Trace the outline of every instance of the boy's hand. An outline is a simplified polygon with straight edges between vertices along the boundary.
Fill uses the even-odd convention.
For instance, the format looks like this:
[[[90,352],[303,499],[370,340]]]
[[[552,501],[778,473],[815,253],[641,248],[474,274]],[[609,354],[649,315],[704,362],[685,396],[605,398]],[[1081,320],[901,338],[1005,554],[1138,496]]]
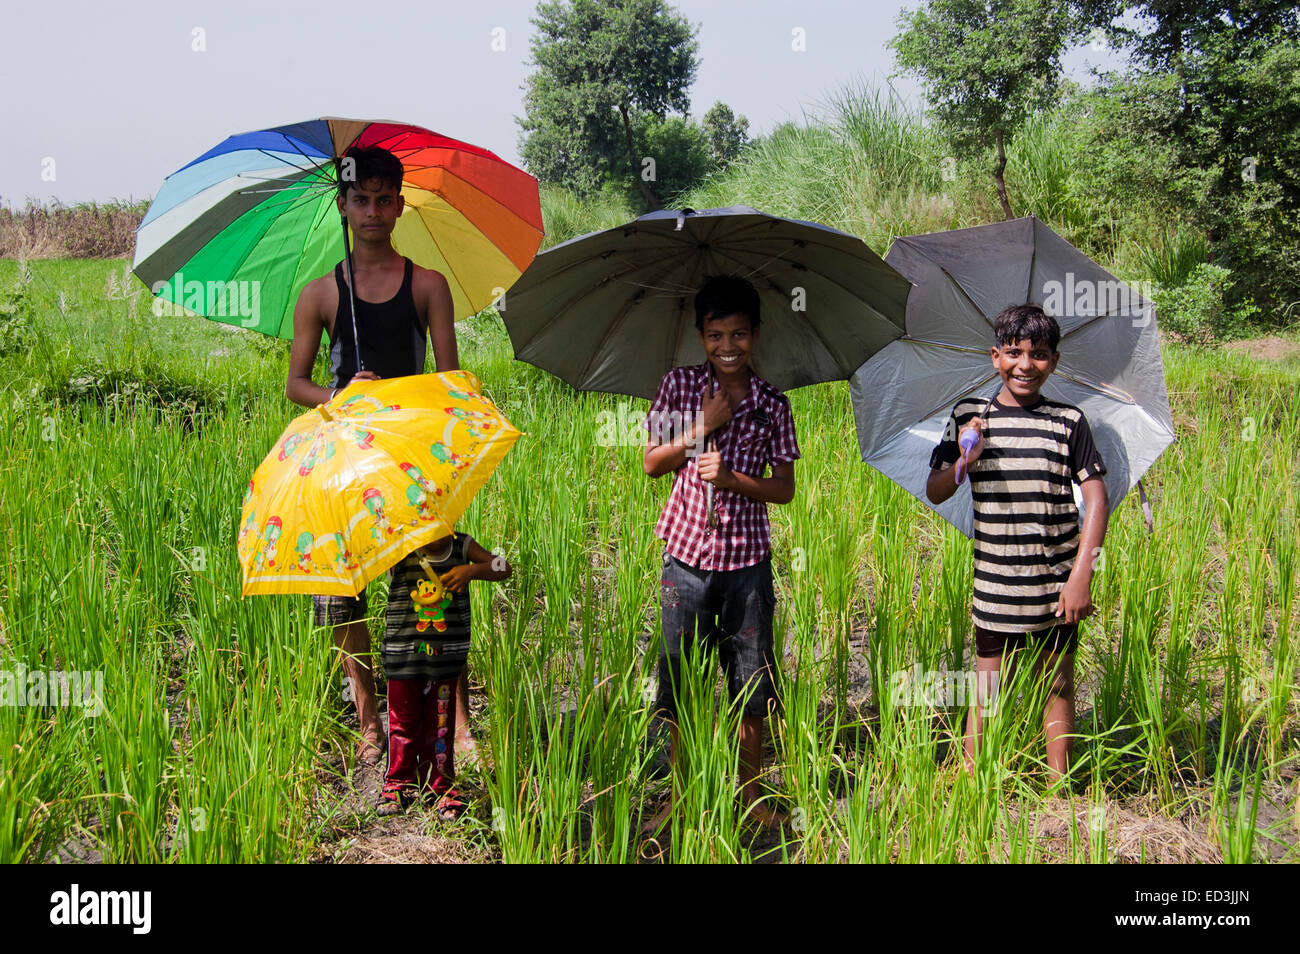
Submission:
[[[380,376],[371,371],[366,370],[362,370],[354,373],[352,380],[380,380]]]
[[[711,399],[708,395],[707,386],[703,392],[701,404],[700,417],[705,433],[698,436],[702,437],[726,424],[732,418],[733,408],[731,399],[726,389],[718,388]]]
[[[959,447],[961,436],[969,432],[974,432],[976,436],[975,442],[966,455],[967,466],[973,464],[979,457],[984,447],[983,434],[983,420],[977,416],[970,421],[962,430],[959,436]]]
[[[1072,575],[1063,588],[1060,595],[1056,609],[1056,616],[1068,624],[1076,624],[1094,613],[1090,590],[1090,581],[1079,578]]]
[[[698,460],[699,476],[702,481],[713,483],[717,488],[728,489],[734,482],[734,475],[731,469],[722,464],[721,455],[717,450],[701,454]]]
[[[439,577],[443,585],[448,591],[455,593],[463,591],[469,582],[477,577],[476,564],[468,564],[455,566]]]

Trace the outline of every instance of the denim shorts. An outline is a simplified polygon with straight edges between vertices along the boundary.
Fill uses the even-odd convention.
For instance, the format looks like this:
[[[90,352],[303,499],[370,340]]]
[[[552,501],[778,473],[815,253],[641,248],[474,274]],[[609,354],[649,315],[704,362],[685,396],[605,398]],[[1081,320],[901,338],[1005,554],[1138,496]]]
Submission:
[[[315,625],[335,627],[364,619],[367,613],[367,600],[364,590],[358,597],[335,595],[322,596],[318,595],[312,597]]]
[[[661,611],[663,647],[659,663],[658,708],[671,718],[676,713],[674,688],[678,685],[683,647],[698,637],[704,645],[717,647],[732,699],[744,697],[744,715],[763,718],[779,705],[777,667],[774,655],[773,612],[775,604],[770,557],[752,566],[730,571],[702,571],[666,555],[661,578]]]

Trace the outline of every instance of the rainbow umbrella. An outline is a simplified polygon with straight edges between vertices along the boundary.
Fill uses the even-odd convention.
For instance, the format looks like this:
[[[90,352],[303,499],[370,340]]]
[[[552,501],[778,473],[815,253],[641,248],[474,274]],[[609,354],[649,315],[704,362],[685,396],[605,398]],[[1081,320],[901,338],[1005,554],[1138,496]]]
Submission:
[[[505,292],[532,261],[543,235],[537,180],[484,149],[414,126],[395,122],[324,118],[230,137],[167,178],[138,229],[133,270],[161,300],[212,319],[288,339],[293,337],[292,311],[304,284],[330,271],[345,255],[345,235],[334,199],[343,155],[349,147],[382,146],[403,163],[405,208],[392,235],[396,249],[417,264],[441,272],[449,282],[456,319],[477,313]]]
[[[481,392],[479,380],[467,370],[369,381],[355,381],[328,402],[294,419],[253,474],[243,505],[237,547],[243,574],[243,595],[293,593],[353,595],[412,551],[450,534],[476,494],[521,434]]]

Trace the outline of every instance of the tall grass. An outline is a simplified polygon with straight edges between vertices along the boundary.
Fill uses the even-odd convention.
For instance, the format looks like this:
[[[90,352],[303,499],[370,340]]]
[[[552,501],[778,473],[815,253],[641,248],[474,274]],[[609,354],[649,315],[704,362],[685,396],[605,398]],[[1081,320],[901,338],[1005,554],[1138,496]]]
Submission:
[[[0,204],[0,258],[96,258],[129,257],[134,250],[135,232],[147,209],[148,200],[135,201],[117,200],[103,203],[85,202],[68,207],[58,202],[46,205],[29,199],[19,211]]]
[[[1052,790],[1042,769],[1041,690],[1025,673],[1010,682],[970,778],[961,771],[962,703],[913,704],[890,697],[897,672],[962,669],[969,666],[970,543],[857,458],[846,385],[830,384],[791,393],[802,448],[794,503],[772,509],[786,712],[772,723],[764,778],[770,803],[791,815],[776,844],[757,842],[735,797],[736,715],[702,666],[691,671],[674,813],[653,843],[639,831],[665,801],[668,781],[655,777],[649,706],[658,639],[659,546],[651,531],[670,485],[644,477],[638,435],[625,447],[600,446],[599,414],[620,399],[575,393],[543,373],[514,361],[501,323],[490,315],[460,325],[463,358],[525,435],[476,501],[461,526],[516,566],[510,582],[472,591],[476,624],[471,663],[487,705],[475,727],[492,761],[471,790],[474,823],[451,830],[509,861],[746,861],[771,851],[793,860],[1113,860],[1118,847],[1104,834],[1053,846],[1038,825],[1062,798],[1083,811],[1139,795],[1168,817],[1183,815],[1231,861],[1258,857],[1264,838],[1252,800],[1296,758],[1295,546],[1300,450],[1300,380],[1294,367],[1257,365],[1238,356],[1170,347],[1164,357],[1179,441],[1147,477],[1157,528],[1148,536],[1135,501],[1117,507],[1078,660],[1079,722],[1072,786]],[[36,263],[23,305],[39,342],[0,358],[0,408],[12,422],[10,451],[1,462],[0,666],[103,672],[104,711],[0,706],[0,859],[14,862],[90,850],[111,861],[295,861],[320,855],[336,808],[320,782],[343,739],[334,655],[301,598],[241,600],[232,542],[246,478],[295,410],[282,399],[285,351],[189,318],[152,321],[144,307],[108,295],[109,263]],[[185,384],[204,399],[193,407],[165,391],[59,388],[92,365]],[[12,287],[17,269],[4,266],[0,286]]]

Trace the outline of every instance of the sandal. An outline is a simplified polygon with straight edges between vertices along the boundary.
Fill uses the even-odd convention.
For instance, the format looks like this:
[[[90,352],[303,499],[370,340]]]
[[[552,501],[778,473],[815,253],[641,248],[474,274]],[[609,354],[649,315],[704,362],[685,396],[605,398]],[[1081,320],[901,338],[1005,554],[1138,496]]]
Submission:
[[[410,805],[413,800],[409,786],[402,786],[386,782],[380,791],[376,812],[381,817],[390,817],[401,813]]]
[[[456,821],[464,814],[468,806],[460,797],[459,792],[453,788],[446,791],[437,801],[435,809],[439,822],[450,823]]]

